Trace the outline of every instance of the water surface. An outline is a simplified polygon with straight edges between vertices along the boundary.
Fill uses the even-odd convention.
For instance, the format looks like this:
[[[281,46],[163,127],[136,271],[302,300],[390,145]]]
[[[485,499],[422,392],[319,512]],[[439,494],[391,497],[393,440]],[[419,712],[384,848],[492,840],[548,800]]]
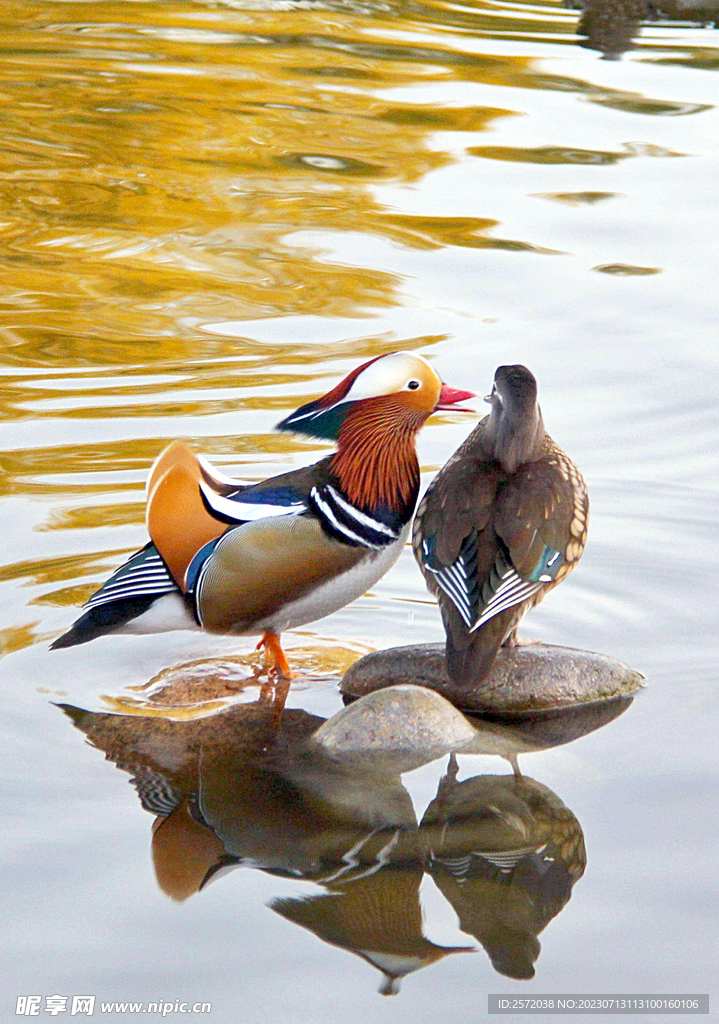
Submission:
[[[15,3],[0,11],[0,435],[2,556],[0,646],[4,692],[5,920],[3,1018],[13,1015],[17,995],[96,993],[98,1000],[209,1000],[216,1020],[481,1020],[488,992],[711,992],[717,974],[715,922],[717,857],[712,835],[716,764],[718,384],[716,183],[719,179],[717,31],[685,22],[649,25],[620,62],[577,46],[577,14],[551,2],[368,3],[274,0]],[[50,654],[47,647],[103,578],[145,539],[142,486],[149,464],[168,439],[181,436],[235,474],[257,478],[311,462],[327,449],[273,430],[275,422],[367,358],[401,347],[427,355],[448,383],[486,394],[497,364],[523,361],[537,375],[547,428],[584,470],[593,503],[589,545],[578,571],[525,621],[524,635],[615,655],[645,673],[650,686],[618,720],[569,744],[523,755],[523,770],[581,826],[587,866],[572,868],[571,900],[542,927],[531,979],[511,976],[414,847],[390,932],[411,927],[415,942],[474,950],[435,958],[407,976],[393,1000],[376,995],[384,976],[377,966],[312,930],[297,901],[327,899],[321,882],[246,862],[178,901],[157,885],[150,846],[152,821],[123,772],[88,745],[58,703],[101,713],[143,698],[135,688],[178,665],[237,654],[248,665],[252,644],[189,634],[116,638]],[[289,708],[324,719],[341,706],[335,684],[344,667],[366,649],[443,637],[439,617],[408,551],[371,595],[285,639],[304,675],[291,692]],[[400,824],[433,823],[446,759],[403,773]],[[442,465],[473,424],[472,417],[442,414],[431,419],[419,442],[425,480]],[[501,790],[510,767],[497,756],[459,757],[457,784]],[[373,899],[392,905],[380,870]],[[242,846],[231,826],[222,841]]]

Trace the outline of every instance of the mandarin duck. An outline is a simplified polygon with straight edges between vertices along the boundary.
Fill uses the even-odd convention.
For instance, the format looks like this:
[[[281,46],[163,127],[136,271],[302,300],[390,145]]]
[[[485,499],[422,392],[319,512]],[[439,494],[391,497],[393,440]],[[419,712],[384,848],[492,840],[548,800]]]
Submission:
[[[489,672],[501,645],[515,646],[518,621],[573,569],[582,554],[586,540],[589,506],[587,491],[581,472],[546,433],[537,398],[536,378],[523,365],[499,366],[490,396],[491,412],[475,428],[431,484],[418,509],[413,531],[413,548],[429,590],[438,596],[447,638],[446,653],[448,675],[456,682],[469,684],[480,682]]]
[[[278,424],[278,429],[336,442],[336,451],[315,464],[253,484],[223,476],[181,441],[170,444],[152,465],[147,482],[147,525],[151,541],[122,565],[86,603],[84,614],[51,647],[69,647],[111,632],[149,633],[178,628],[203,628],[211,632],[240,635],[257,634],[280,675],[291,675],[279,638],[281,632],[313,621],[341,608],[370,589],[397,560],[407,538],[419,490],[419,467],[415,447],[416,433],[431,414],[475,395],[445,386],[425,358],[405,351],[371,359],[354,370],[325,396],[302,406]]]

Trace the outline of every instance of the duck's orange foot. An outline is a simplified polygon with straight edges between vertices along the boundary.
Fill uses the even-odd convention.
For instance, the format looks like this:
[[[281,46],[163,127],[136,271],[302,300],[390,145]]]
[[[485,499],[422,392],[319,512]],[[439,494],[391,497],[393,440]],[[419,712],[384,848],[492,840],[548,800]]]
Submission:
[[[281,646],[279,635],[267,631],[257,645],[257,650],[264,648],[267,659],[271,662],[273,669],[282,677],[288,680],[293,679],[293,674],[286,656]]]

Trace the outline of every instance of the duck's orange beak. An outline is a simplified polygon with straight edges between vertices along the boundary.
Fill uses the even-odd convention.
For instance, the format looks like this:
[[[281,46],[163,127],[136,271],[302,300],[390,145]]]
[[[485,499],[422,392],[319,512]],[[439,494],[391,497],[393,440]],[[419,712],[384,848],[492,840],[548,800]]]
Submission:
[[[473,398],[477,397],[476,393],[452,388],[446,385],[442,385],[439,397],[438,403],[435,408],[436,411],[451,409],[458,403]],[[458,410],[461,411],[470,411],[468,410]]]

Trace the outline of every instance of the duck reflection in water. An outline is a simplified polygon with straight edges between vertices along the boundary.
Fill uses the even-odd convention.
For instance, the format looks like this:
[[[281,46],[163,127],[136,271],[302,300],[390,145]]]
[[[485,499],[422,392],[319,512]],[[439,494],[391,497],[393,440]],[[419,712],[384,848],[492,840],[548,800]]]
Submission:
[[[532,978],[541,947],[536,935],[559,913],[571,897],[572,888],[585,872],[586,856],[583,834],[577,818],[549,788],[525,776],[520,780],[505,776],[476,776],[458,783],[456,765],[451,757],[449,769],[434,800],[423,817],[420,832],[426,851],[427,869],[440,890],[457,912],[461,929],[476,938],[486,950],[495,969],[503,975],[520,980]]]
[[[480,775],[459,781],[457,760],[451,750],[446,772],[420,822],[400,776],[437,756],[405,751],[367,758],[331,758],[312,737],[324,720],[299,709],[285,709],[278,728],[270,704],[258,700],[192,721],[91,712],[67,705],[61,706],[77,728],[120,769],[129,773],[144,809],[153,815],[152,856],[157,882],[167,896],[182,902],[234,867],[249,866],[277,876],[317,883],[317,894],[274,899],[269,906],[282,917],[304,927],[328,943],[362,957],[382,973],[381,993],[397,993],[402,977],[448,956],[475,951],[476,945],[444,946],[431,941],[424,931],[420,886],[428,874],[457,914],[460,930],[483,946],[497,972],[516,979],[530,979],[541,948],[537,936],[570,900],[572,888],[584,872],[586,859],[582,830],[576,817],[549,788],[527,777]],[[625,699],[561,716],[541,717],[511,726],[474,720],[479,732],[465,753],[523,753],[565,743],[605,724],[632,703]]]

